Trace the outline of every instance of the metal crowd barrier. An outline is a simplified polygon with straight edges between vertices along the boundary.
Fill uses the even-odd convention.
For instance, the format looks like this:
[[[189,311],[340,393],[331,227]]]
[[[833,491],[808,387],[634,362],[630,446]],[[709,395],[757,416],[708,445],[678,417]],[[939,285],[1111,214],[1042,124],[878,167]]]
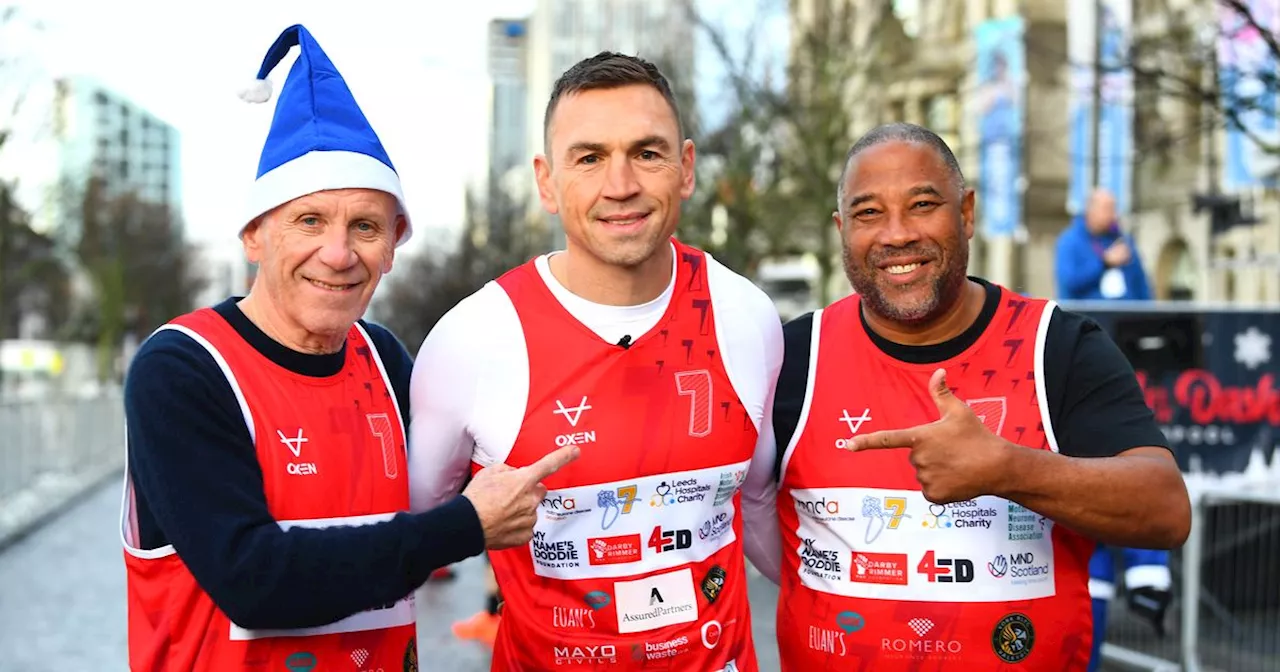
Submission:
[[[123,467],[125,462],[123,405],[119,390],[110,390],[88,397],[55,397],[44,399],[0,402],[0,548],[43,518]]]
[[[1193,527],[1183,554],[1182,580],[1181,647],[1183,669],[1189,672],[1214,670],[1280,672],[1280,483],[1264,482],[1232,487],[1215,487],[1193,494]]]
[[[1103,649],[1104,670],[1149,670],[1159,672],[1280,672],[1280,482],[1272,480],[1253,481],[1237,478],[1209,484],[1190,483],[1193,516],[1190,536],[1181,550],[1171,555],[1175,598],[1166,620],[1167,636],[1159,639],[1150,625],[1129,614],[1121,597],[1111,601],[1106,642]]]

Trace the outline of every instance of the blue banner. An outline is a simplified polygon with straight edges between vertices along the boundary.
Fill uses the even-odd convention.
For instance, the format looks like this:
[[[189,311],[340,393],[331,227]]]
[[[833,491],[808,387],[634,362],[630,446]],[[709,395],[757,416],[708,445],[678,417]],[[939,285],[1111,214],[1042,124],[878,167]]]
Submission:
[[[1131,6],[1129,0],[1102,0],[1098,2],[1073,2],[1068,5],[1068,47],[1071,72],[1069,138],[1070,174],[1067,209],[1072,214],[1081,213],[1094,184],[1094,167],[1093,142],[1095,125],[1094,94],[1094,60],[1095,38],[1099,41],[1101,80],[1098,93],[1101,105],[1096,121],[1098,137],[1097,186],[1115,195],[1117,213],[1130,213],[1132,206],[1133,120],[1133,74],[1125,65],[1129,57],[1131,21]]]
[[[977,204],[979,221],[984,234],[990,237],[1013,236],[1021,226],[1022,209],[1020,184],[1022,175],[1021,161],[1023,137],[1023,97],[1025,74],[1024,26],[1021,17],[985,21],[975,28],[976,60],[978,84],[974,97],[979,128],[980,172]]]

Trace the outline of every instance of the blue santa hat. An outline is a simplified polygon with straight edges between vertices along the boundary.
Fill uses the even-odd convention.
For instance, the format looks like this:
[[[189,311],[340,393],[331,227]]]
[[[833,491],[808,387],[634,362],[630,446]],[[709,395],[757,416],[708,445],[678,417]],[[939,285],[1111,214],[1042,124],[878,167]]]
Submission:
[[[302,25],[292,25],[282,33],[268,51],[253,84],[239,95],[248,102],[261,103],[271,100],[272,86],[267,77],[296,44],[301,49],[281,89],[270,129],[261,155],[256,178],[249,195],[249,210],[245,225],[274,208],[291,200],[323,190],[357,188],[380,190],[395,196],[407,225],[396,244],[402,244],[410,237],[411,228],[399,177],[388,155],[337,69],[309,32]]]

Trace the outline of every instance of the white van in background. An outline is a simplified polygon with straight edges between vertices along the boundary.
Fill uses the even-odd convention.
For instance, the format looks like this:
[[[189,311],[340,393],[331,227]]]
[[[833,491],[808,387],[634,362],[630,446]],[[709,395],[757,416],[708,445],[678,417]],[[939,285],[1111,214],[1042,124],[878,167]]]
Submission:
[[[755,282],[773,301],[780,316],[784,322],[819,308],[820,295],[819,286],[821,274],[816,258],[812,255],[779,257],[763,260],[760,264],[756,274]]]

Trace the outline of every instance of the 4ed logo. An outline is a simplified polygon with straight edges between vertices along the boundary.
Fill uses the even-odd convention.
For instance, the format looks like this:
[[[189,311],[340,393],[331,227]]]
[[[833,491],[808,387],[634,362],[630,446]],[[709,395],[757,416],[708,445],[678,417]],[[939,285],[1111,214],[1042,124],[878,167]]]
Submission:
[[[917,572],[926,575],[928,582],[949,583],[968,583],[974,581],[974,566],[971,560],[956,558],[935,558],[935,552],[931,550],[925,553],[917,567]]]
[[[602,510],[601,528],[607,530],[615,523],[620,515],[630,513],[637,499],[638,489],[636,485],[630,485],[611,490],[599,490],[597,498],[598,505]]]
[[[682,550],[690,548],[692,544],[692,533],[689,529],[664,530],[659,526],[655,526],[648,541],[647,545],[658,553],[676,550]]]

